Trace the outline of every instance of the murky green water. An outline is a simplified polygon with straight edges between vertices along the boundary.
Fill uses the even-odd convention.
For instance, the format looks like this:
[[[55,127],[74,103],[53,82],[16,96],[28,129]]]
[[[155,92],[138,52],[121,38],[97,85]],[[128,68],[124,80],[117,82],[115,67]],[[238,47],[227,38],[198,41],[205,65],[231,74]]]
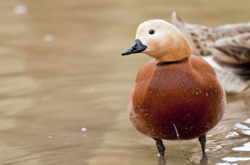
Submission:
[[[130,47],[133,43],[137,26],[142,22],[149,19],[160,18],[169,21],[171,12],[176,11],[185,21],[213,26],[227,23],[248,22],[250,13],[248,1],[221,0],[212,2],[208,0],[202,1],[195,0],[185,1],[167,0],[145,1],[86,0],[0,0],[0,118],[0,164],[31,165],[148,165],[166,164],[161,159],[158,163],[157,152],[154,141],[137,132],[129,122],[127,111],[127,100],[134,83],[135,77],[138,71],[150,58],[143,54],[121,57],[120,53]],[[208,164],[222,163],[223,165],[234,164],[250,164],[250,118],[249,111],[250,99],[228,97],[228,105],[223,119],[218,126],[208,134],[207,152],[209,159]],[[170,165],[186,164],[187,162],[181,151],[177,142],[169,141],[164,141],[166,148],[166,163]],[[196,139],[182,142],[186,153],[193,161],[199,163],[201,156],[200,142]]]

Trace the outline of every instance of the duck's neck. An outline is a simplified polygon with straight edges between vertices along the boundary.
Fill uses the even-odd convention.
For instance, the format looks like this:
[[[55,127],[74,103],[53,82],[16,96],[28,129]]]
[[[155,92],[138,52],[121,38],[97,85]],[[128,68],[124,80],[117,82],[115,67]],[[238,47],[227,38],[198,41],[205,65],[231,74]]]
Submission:
[[[172,62],[176,62],[183,61],[185,59],[189,58],[191,55],[191,49],[188,43],[182,35],[177,41],[177,38],[175,44],[173,44],[172,47],[165,46],[165,50],[163,49],[162,55],[158,56],[155,59],[157,63]]]
[[[155,59],[157,64],[163,63],[174,62],[180,62],[184,60],[189,58],[191,54],[187,54],[184,56],[176,54],[170,54],[172,55],[167,55],[160,58]]]

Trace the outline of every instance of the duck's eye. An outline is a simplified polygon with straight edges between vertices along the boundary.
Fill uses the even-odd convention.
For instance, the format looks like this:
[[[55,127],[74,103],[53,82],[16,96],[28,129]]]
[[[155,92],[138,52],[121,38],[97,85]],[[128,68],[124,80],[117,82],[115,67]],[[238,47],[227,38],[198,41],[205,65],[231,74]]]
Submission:
[[[155,33],[155,31],[154,30],[150,30],[149,33],[150,35],[151,33],[151,35]]]

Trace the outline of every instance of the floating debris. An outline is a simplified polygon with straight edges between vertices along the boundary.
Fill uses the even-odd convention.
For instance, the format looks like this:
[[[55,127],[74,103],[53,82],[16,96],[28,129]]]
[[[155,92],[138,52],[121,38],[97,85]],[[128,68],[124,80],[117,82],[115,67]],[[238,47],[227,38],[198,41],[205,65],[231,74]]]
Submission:
[[[25,14],[27,11],[27,6],[25,5],[17,5],[19,6],[15,6],[14,11],[15,14]]]
[[[54,40],[54,36],[51,34],[46,34],[43,38],[44,41],[47,42]]]
[[[176,126],[173,124],[174,127],[177,135],[179,146],[180,146],[184,156],[185,156],[188,161],[192,164],[194,164],[194,162],[190,160],[186,154],[182,145],[180,141],[180,137],[177,130]]]
[[[82,130],[80,131],[84,131],[88,130],[84,127],[80,129]]]

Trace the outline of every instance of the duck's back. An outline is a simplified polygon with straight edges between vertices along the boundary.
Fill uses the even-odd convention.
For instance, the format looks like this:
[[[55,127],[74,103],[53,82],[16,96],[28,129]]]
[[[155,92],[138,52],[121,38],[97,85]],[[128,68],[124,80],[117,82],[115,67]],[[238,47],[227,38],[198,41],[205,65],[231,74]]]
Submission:
[[[214,127],[220,120],[224,112],[225,104],[225,94],[216,77],[216,75],[210,65],[201,58],[196,56],[191,56],[191,57],[180,62],[172,62],[160,64],[156,64],[155,60],[150,61],[142,67],[137,76],[135,86],[131,93],[128,108],[131,121],[138,131],[153,138],[173,140],[177,139],[173,124],[175,124],[178,130],[181,139],[190,139],[198,137],[204,134]]]

